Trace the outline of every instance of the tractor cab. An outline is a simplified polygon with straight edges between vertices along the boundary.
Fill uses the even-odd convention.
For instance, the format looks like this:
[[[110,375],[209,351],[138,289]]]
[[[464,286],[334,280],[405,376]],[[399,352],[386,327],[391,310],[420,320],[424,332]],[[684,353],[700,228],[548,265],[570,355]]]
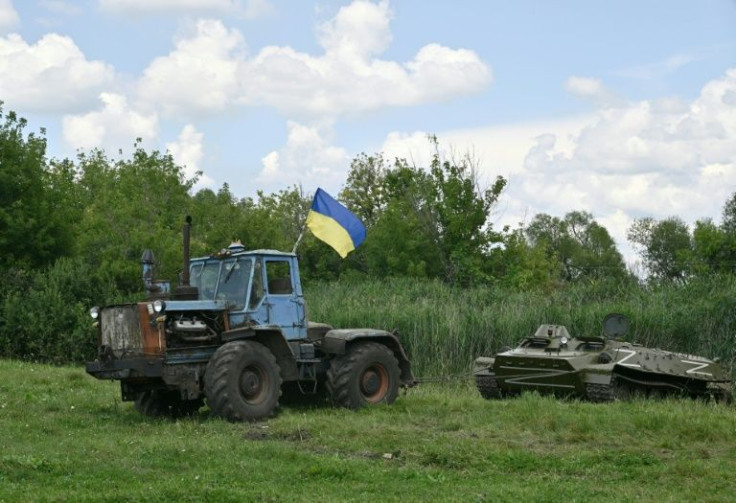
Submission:
[[[199,301],[216,301],[225,302],[228,310],[230,328],[236,328],[247,325],[254,326],[274,326],[279,328],[287,340],[301,339],[306,338],[307,328],[305,306],[295,255],[273,250],[263,250],[247,251],[238,243],[233,243],[228,248],[208,257],[192,259],[190,263],[190,276],[191,286],[197,288]]]

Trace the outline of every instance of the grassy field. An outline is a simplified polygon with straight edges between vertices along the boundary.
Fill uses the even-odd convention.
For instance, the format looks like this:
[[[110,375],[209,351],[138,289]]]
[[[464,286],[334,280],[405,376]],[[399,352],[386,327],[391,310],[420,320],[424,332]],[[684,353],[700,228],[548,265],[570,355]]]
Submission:
[[[271,421],[253,424],[231,424],[208,417],[206,409],[191,419],[175,421],[152,420],[138,415],[129,403],[121,403],[117,384],[93,380],[78,367],[55,367],[0,359],[0,501],[552,501],[731,501],[736,493],[736,407],[688,400],[599,404],[556,400],[532,394],[505,401],[483,401],[468,381],[455,381],[442,385],[423,385],[400,397],[393,406],[353,412],[325,406],[283,406]]]

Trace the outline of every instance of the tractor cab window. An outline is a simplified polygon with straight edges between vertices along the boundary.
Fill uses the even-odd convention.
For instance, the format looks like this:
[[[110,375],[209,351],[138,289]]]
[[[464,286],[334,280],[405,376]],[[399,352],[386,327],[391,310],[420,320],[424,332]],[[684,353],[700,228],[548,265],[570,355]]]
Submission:
[[[226,300],[229,304],[231,309],[236,310],[242,310],[245,305],[247,289],[252,269],[252,264],[250,260],[246,259],[236,259],[223,262],[220,271],[220,277],[217,288],[216,300]]]
[[[287,295],[291,294],[293,290],[290,264],[288,261],[278,260],[270,260],[266,262],[267,283],[269,295]]]
[[[203,265],[202,263],[194,263],[196,264],[191,264],[190,269],[190,285],[193,286],[199,287]]]
[[[249,310],[255,310],[260,302],[264,295],[263,278],[263,273],[260,259],[257,260],[254,266],[253,282],[252,284],[249,305]]]
[[[210,262],[202,264],[193,264],[190,270],[190,282],[191,286],[197,287],[199,292],[199,300],[213,300],[214,298],[220,266],[220,262]]]

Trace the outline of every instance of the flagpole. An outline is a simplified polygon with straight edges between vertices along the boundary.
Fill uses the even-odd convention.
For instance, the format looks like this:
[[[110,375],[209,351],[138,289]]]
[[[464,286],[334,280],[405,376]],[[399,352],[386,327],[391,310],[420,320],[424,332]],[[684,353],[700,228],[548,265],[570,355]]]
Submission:
[[[310,209],[307,214],[304,221],[303,221],[299,236],[298,235],[297,241],[296,241],[292,250],[292,253],[295,254],[298,247],[306,231],[307,227],[307,222],[309,218],[309,213]],[[320,191],[319,187],[317,190]]]
[[[306,225],[304,225],[301,230],[300,234],[292,250],[292,253],[295,254],[298,246],[300,243],[303,237],[306,230]]]

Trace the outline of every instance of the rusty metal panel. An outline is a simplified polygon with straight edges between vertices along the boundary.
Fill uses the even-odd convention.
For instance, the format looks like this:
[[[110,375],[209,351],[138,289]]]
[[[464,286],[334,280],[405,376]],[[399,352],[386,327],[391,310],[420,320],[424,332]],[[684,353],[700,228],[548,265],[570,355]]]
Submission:
[[[155,323],[151,323],[152,314],[149,310],[150,303],[138,303],[138,309],[142,338],[142,345],[144,354],[158,354],[162,353],[165,347],[165,338],[162,333],[163,328],[162,324]]]
[[[119,358],[125,354],[134,353],[141,353],[143,349],[143,339],[141,331],[141,323],[139,310],[137,305],[133,304],[123,305],[106,307],[101,310],[100,317],[101,340],[102,344],[111,348],[115,356]]]

